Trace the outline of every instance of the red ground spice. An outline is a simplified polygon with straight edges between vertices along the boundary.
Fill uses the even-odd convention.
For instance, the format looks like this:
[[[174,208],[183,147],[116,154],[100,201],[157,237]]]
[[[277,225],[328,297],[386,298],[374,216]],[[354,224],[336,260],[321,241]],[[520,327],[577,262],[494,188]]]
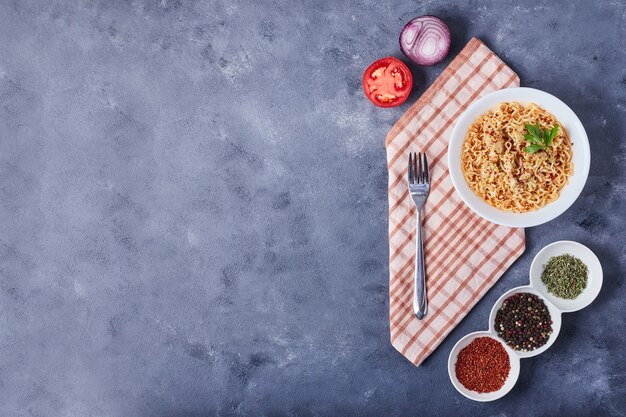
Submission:
[[[457,360],[455,368],[456,375],[459,382],[468,389],[480,393],[485,393],[497,391],[503,386],[510,371],[510,366],[509,357],[505,349],[501,343],[489,337],[478,337],[460,351]]]

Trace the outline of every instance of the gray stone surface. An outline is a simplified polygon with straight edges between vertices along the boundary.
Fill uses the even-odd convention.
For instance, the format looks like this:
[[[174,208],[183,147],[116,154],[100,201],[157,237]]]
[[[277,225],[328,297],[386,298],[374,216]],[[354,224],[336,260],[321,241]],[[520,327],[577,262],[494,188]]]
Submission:
[[[147,1],[0,1],[0,416],[281,416],[364,415],[625,416],[626,409],[625,300],[626,122],[626,6],[623,1],[479,2],[366,0],[341,2]],[[454,56],[472,35],[481,38],[519,74],[523,84],[555,93],[573,108],[588,129],[593,157],[589,181],[577,204],[555,221],[527,231],[528,250],[420,368],[412,367],[388,342],[387,210],[384,135],[406,108],[376,109],[363,97],[359,77],[370,62],[385,55],[400,55],[396,37],[406,20],[428,12],[439,15],[451,25]],[[586,310],[565,316],[561,335],[553,347],[542,356],[524,361],[519,383],[507,397],[492,404],[475,404],[457,394],[447,378],[446,361],[451,347],[464,333],[485,328],[492,303],[507,289],[525,283],[532,256],[546,243],[573,238],[597,252],[605,270],[605,285],[598,299]],[[420,85],[409,101],[413,102],[445,67],[412,68]]]

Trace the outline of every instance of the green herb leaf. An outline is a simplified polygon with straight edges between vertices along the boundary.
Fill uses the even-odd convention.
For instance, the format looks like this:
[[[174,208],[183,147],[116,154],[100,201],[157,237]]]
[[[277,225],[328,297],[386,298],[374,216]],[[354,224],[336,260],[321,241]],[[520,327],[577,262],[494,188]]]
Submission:
[[[525,126],[529,133],[536,137],[541,138],[542,132],[539,125],[534,125],[526,124]]]
[[[524,134],[524,138],[532,144],[537,144],[542,145],[543,143],[535,136],[531,134]]]
[[[552,144],[552,143],[558,132],[558,125],[555,125],[552,129],[549,135],[548,141],[546,142],[548,147],[549,146]]]
[[[525,127],[528,133],[523,136],[531,145],[523,150],[528,153],[533,154],[540,150],[547,150],[551,145],[558,131],[558,125],[553,126],[552,130],[548,129],[542,130],[539,124],[534,125],[526,124]]]
[[[528,153],[533,154],[540,150],[544,149],[545,148],[541,145],[533,144],[524,149],[524,151]]]

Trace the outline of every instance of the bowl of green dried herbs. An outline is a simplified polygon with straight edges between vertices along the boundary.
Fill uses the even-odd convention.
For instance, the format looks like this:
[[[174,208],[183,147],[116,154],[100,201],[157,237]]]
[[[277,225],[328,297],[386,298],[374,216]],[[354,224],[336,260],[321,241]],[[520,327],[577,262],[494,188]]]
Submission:
[[[560,310],[565,313],[579,310],[589,305],[597,296],[602,286],[603,276],[601,264],[595,254],[587,247],[577,242],[569,241],[558,241],[544,247],[535,257],[530,267],[530,279],[531,285]]]

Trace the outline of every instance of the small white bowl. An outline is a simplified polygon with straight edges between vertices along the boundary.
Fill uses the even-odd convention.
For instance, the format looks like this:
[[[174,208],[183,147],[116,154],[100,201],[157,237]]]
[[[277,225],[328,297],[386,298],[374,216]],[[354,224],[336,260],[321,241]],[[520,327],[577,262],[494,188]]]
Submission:
[[[599,293],[603,282],[603,273],[601,265],[595,254],[587,247],[577,242],[569,241],[558,241],[544,247],[534,258],[529,272],[531,285],[535,288],[546,298],[559,309],[563,312],[570,312],[577,311],[587,306],[592,303]],[[588,267],[588,279],[587,286],[577,298],[570,300],[560,298],[555,295],[548,292],[547,288],[540,278],[545,265],[551,257],[558,256],[564,254],[569,254],[578,258]]]
[[[520,358],[494,334],[488,331],[478,331],[467,335],[460,339],[453,348],[449,356],[448,365],[449,376],[452,383],[459,393],[472,400],[483,402],[496,400],[507,394],[514,386],[519,376],[520,368]],[[480,393],[467,389],[460,382],[456,376],[455,368],[459,352],[465,347],[478,337],[489,337],[501,343],[505,349],[509,357],[510,367],[510,371],[504,385],[497,391],[486,393]]]
[[[456,123],[451,134],[448,150],[448,164],[451,180],[458,194],[468,207],[482,217],[494,223],[511,227],[530,227],[545,223],[557,217],[569,208],[579,196],[582,191],[588,176],[590,165],[590,150],[588,138],[585,129],[577,116],[566,104],[551,94],[531,88],[507,88],[489,94],[474,102],[461,114]],[[464,177],[461,166],[462,148],[466,133],[477,117],[492,109],[496,108],[502,102],[534,103],[553,114],[566,129],[572,144],[574,171],[573,175],[569,178],[569,183],[563,187],[557,200],[537,210],[525,213],[516,213],[501,210],[490,205],[470,189]]]
[[[496,337],[496,338],[504,343],[504,341],[497,333],[495,326],[495,320],[497,312],[503,304],[503,301],[514,294],[523,292],[535,294],[536,295],[543,300],[549,311],[552,322],[552,332],[546,344],[534,350],[525,352],[511,349],[518,357],[523,358],[533,357],[540,354],[549,348],[555,341],[560,331],[561,325],[561,312],[558,308],[548,301],[544,295],[531,286],[520,286],[512,289],[503,294],[494,305],[491,311],[489,319],[489,329]]]

